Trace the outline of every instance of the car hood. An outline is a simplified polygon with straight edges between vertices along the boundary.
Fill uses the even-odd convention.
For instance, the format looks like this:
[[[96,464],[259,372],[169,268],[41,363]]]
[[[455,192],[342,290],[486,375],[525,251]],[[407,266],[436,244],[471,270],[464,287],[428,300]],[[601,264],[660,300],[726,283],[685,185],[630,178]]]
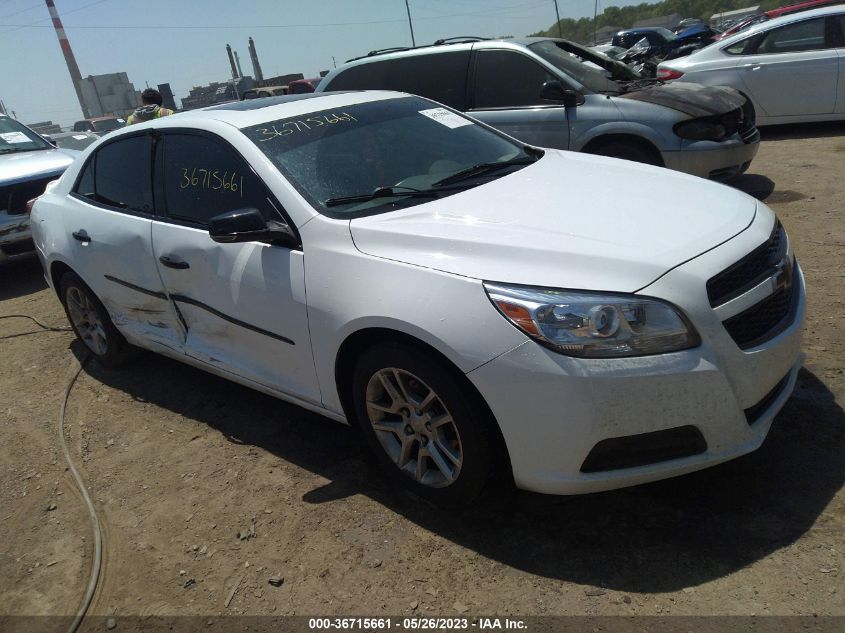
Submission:
[[[62,173],[80,153],[74,150],[62,149],[47,149],[4,154],[0,154],[0,186],[12,184],[21,181],[29,180],[39,176],[46,176]]]
[[[546,155],[536,163],[487,184],[442,199],[401,210],[350,220],[350,230],[357,249],[370,255],[478,279],[550,287],[628,292],[638,291],[674,267],[734,237],[750,225],[756,212],[756,200],[736,190],[677,172],[615,159],[546,149]]]
[[[727,87],[706,86],[690,82],[675,82],[664,84],[653,84],[619,95],[620,98],[632,99],[661,105],[684,113],[694,118],[723,114],[741,107],[745,102],[745,98],[735,89]]]

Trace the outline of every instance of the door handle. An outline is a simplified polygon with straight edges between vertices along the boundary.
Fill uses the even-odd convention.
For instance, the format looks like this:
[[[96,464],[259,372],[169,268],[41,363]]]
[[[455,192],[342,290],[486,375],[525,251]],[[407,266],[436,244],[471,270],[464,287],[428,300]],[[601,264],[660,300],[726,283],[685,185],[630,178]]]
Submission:
[[[71,236],[78,241],[82,242],[84,244],[90,243],[91,239],[90,237],[84,229],[80,229],[79,231],[74,231]]]
[[[763,64],[758,64],[760,63],[756,64],[746,64],[742,66],[745,70],[757,71],[762,69],[766,66]]]
[[[169,268],[178,269],[186,269],[190,268],[189,263],[182,260],[176,259],[170,256],[163,255],[159,257],[159,261],[165,266]]]

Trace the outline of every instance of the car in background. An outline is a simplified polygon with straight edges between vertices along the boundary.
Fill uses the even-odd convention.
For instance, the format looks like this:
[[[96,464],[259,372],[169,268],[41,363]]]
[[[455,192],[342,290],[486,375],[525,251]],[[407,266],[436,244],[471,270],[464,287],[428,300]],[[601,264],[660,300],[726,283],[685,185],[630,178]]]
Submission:
[[[215,106],[131,126],[100,141],[34,204],[34,237],[48,283],[56,291],[78,338],[91,356],[107,367],[130,359],[130,345],[141,346],[356,427],[389,477],[432,501],[466,506],[496,477],[537,493],[572,494],[614,489],[687,473],[752,452],[764,442],[775,416],[792,393],[802,362],[800,343],[805,301],[803,278],[786,232],[768,206],[732,188],[644,165],[533,147],[427,99],[400,93],[371,91],[287,96]],[[725,485],[744,486],[734,473],[726,473]],[[358,459],[344,461],[338,468],[361,468]]]
[[[266,97],[288,95],[288,86],[266,86],[268,87],[263,87],[246,90],[241,94],[241,100],[245,100]]]
[[[325,77],[317,92],[380,89],[418,94],[464,112],[512,136],[536,146],[593,153],[662,166],[707,178],[726,180],[746,170],[759,148],[759,133],[745,112],[745,99],[731,89],[700,87],[674,87],[643,78],[627,66],[570,41],[554,38],[494,39],[464,38],[458,41],[383,53],[377,51],[346,63]]]
[[[79,132],[71,131],[44,135],[47,139],[53,143],[61,149],[68,149],[81,151],[93,143],[99,140],[100,136],[91,132]]]
[[[837,120],[845,119],[845,3],[834,6],[797,13],[763,22],[683,58],[662,62],[658,67],[657,78],[674,83],[683,83],[730,86],[746,95],[753,105],[757,123],[761,125]]]
[[[38,134],[8,116],[0,115],[0,263],[32,255],[34,250],[30,229],[30,220],[27,203],[43,193],[48,182],[58,179],[79,153],[71,150],[58,149]]]
[[[114,130],[124,127],[126,124],[126,119],[121,117],[105,116],[107,117],[97,117],[81,120],[76,122],[73,127],[73,131],[80,132],[93,132],[102,135]]]
[[[620,61],[625,54],[627,49],[618,46],[614,46],[611,44],[604,44],[602,45],[592,46],[591,49],[608,57],[615,60]]]
[[[671,50],[672,44],[677,38],[677,35],[667,28],[659,27],[644,27],[638,28],[628,29],[620,31],[613,35],[610,45],[628,49],[644,38],[648,41],[652,54],[656,56],[664,56]]]
[[[829,5],[842,3],[844,0],[809,0],[809,1],[774,9],[745,18],[725,29],[723,33],[718,36],[717,39],[724,39],[749,28],[752,26],[775,18]]]
[[[288,94],[305,94],[314,92],[323,78],[317,77],[318,78],[300,79],[289,82],[288,87]]]

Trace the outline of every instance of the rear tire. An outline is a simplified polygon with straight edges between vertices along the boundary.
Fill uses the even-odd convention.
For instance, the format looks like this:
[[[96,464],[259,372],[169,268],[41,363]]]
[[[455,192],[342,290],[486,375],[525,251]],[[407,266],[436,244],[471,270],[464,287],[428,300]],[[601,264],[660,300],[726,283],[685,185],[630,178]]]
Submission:
[[[60,298],[69,322],[78,339],[82,342],[88,352],[102,365],[108,368],[116,367],[126,362],[130,357],[133,349],[113,324],[107,311],[102,303],[78,275],[72,272],[67,272],[60,279]]]
[[[352,377],[352,398],[356,422],[380,465],[392,481],[437,504],[466,506],[478,497],[490,479],[495,461],[489,417],[467,390],[455,369],[432,355],[411,345],[393,343],[378,345],[363,352],[355,366]]]

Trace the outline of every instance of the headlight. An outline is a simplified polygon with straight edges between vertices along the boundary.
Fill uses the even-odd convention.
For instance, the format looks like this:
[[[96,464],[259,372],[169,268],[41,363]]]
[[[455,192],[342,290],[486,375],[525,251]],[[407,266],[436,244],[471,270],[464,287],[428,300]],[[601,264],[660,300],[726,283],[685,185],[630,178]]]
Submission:
[[[724,139],[727,135],[727,130],[723,124],[698,120],[694,120],[677,124],[674,128],[675,133],[682,138],[692,140],[709,140],[718,141]]]
[[[604,358],[638,356],[677,351],[697,346],[700,342],[698,334],[682,313],[672,306],[659,300],[630,295],[595,294],[552,289],[485,283],[484,287],[491,301],[510,322],[536,341],[562,354],[590,358]]]

